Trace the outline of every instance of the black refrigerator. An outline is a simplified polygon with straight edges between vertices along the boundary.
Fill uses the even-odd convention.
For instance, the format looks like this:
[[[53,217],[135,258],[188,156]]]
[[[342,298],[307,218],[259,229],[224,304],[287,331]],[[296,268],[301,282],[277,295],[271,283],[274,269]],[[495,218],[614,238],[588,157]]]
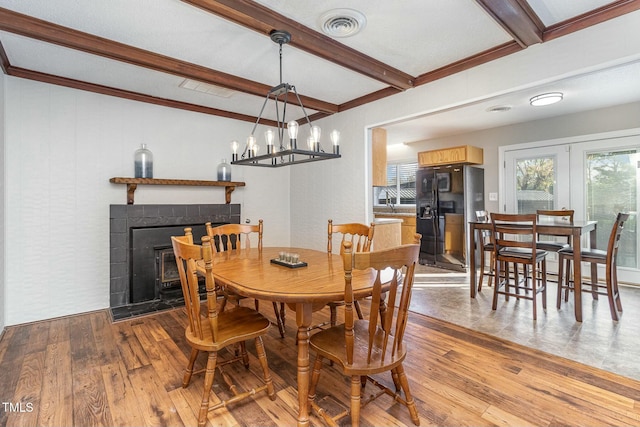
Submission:
[[[468,221],[476,219],[475,212],[484,209],[484,169],[467,165],[458,164],[442,166],[418,168],[416,175],[416,200],[417,214],[416,229],[422,236],[420,254],[420,263],[464,272],[468,271],[469,250]]]

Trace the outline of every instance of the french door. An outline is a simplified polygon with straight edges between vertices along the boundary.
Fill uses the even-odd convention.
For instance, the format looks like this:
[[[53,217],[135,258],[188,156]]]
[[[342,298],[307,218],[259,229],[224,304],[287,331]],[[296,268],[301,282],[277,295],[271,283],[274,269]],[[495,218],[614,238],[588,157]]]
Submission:
[[[550,210],[569,208],[571,204],[570,196],[571,178],[569,171],[569,146],[565,145],[534,148],[505,151],[505,174],[507,178],[505,184],[505,211],[519,213],[535,213],[537,209]]]
[[[628,136],[595,138],[587,141],[572,141],[567,143],[538,147],[528,144],[521,149],[517,146],[503,147],[504,170],[502,176],[502,206],[505,212],[532,213],[539,209],[574,209],[576,220],[598,220],[597,237],[597,248],[606,250],[612,226],[617,212],[627,212],[633,214],[625,226],[618,255],[619,280],[640,284],[639,235],[637,228],[637,213],[640,209],[640,133]]]

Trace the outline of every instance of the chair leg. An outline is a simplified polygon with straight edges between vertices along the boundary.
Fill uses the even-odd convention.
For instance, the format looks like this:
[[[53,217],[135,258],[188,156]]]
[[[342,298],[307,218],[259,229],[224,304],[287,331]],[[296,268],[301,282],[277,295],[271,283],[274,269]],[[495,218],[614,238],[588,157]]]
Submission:
[[[308,395],[307,399],[310,405],[315,400],[315,396],[316,388],[320,375],[321,370],[323,366],[323,358],[318,355],[315,360],[310,381]]]
[[[195,361],[199,353],[199,349],[192,348],[192,349],[187,367],[184,375],[182,388],[186,388],[189,385],[191,377],[193,373],[193,366],[194,368]]]
[[[558,311],[561,307],[562,293],[563,288],[564,258],[562,255],[559,255],[558,260],[558,280],[557,293],[556,304]],[[568,282],[567,285],[568,287]]]
[[[496,279],[494,284],[494,288],[492,306],[492,310],[496,310],[497,308],[498,291],[501,286],[501,268],[497,261],[495,264],[496,266],[494,270],[494,272]]]
[[[525,266],[524,275],[524,280],[525,288],[528,288],[527,283],[528,280],[531,280],[531,286],[533,298],[532,302],[533,304],[533,320],[536,321],[537,319],[537,286],[538,278],[537,276],[539,273],[535,265],[532,265],[531,278],[528,278],[527,270],[527,266]],[[527,294],[529,290],[525,290],[525,294]]]
[[[547,270],[546,259],[542,261],[542,284],[543,288],[542,293],[542,301],[543,309],[546,310],[547,306],[547,279],[546,281],[547,274]]]
[[[259,336],[255,338],[255,345],[258,359],[263,371],[263,378],[265,383],[267,387],[267,393],[270,399],[273,401],[276,399],[275,391],[269,368],[262,338]]]
[[[491,287],[493,283],[494,275],[495,277],[494,268],[494,262],[495,254],[491,251],[489,266],[489,273],[488,286]]]
[[[412,421],[416,426],[420,425],[419,415],[418,414],[417,407],[410,391],[408,380],[402,364],[401,364],[394,370],[397,372],[398,376],[403,392],[404,392],[407,405]]]
[[[358,300],[356,300],[353,303],[358,317],[361,321],[364,318]],[[336,325],[332,323],[332,326]]]
[[[571,274],[571,260],[567,259],[565,265],[566,263],[566,269],[565,276],[566,282],[565,291],[565,295],[564,299],[567,303],[569,299],[569,295],[572,289]]]
[[[477,292],[481,291],[484,278],[485,264],[485,252],[482,248],[480,251],[480,269],[478,283],[477,288]],[[476,266],[472,266],[473,269]]]
[[[207,420],[207,416],[209,408],[209,398],[214,378],[217,356],[217,352],[209,352],[205,376],[203,397],[198,417],[198,427],[204,427]]]
[[[281,338],[285,338],[285,333],[284,312],[284,303],[281,303],[281,307],[279,312],[278,303],[272,301],[275,316],[278,328]]]
[[[243,363],[246,369],[249,369],[250,366],[249,361],[248,353],[246,349],[246,343],[243,341],[239,343],[240,351],[240,355],[241,353]]]
[[[350,405],[351,419],[351,423],[352,427],[359,427],[360,423],[361,390],[361,380],[359,375],[353,375],[351,378],[351,400]]]
[[[332,304],[331,306],[330,304],[330,324],[331,326],[335,326],[337,323],[337,309],[336,305]]]

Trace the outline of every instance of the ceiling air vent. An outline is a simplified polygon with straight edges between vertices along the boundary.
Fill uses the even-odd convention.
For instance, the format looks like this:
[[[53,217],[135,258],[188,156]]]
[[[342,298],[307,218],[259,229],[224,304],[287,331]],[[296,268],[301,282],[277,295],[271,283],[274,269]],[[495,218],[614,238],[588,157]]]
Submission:
[[[499,106],[494,106],[487,108],[486,112],[505,112],[509,111],[512,107],[508,105],[497,105]]]
[[[366,18],[361,12],[351,9],[340,8],[342,9],[335,9],[325,12],[320,18],[320,27],[325,34],[331,37],[350,37],[360,32],[366,26]]]
[[[178,85],[183,88],[200,92],[211,94],[219,97],[228,98],[235,92],[232,90],[217,86],[209,84],[190,79],[186,79]]]

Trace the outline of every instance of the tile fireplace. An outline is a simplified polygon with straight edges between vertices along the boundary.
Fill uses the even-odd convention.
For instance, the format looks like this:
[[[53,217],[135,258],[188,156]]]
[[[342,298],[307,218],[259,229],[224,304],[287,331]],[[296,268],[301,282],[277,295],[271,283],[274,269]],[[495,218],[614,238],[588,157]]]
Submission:
[[[220,224],[240,222],[240,204],[197,204],[195,205],[110,205],[110,307],[114,320],[172,307],[176,302],[171,299],[170,294],[176,297],[181,296],[170,281],[165,280],[163,276],[165,266],[164,261],[172,256],[170,236],[183,234],[185,227],[193,227],[194,241],[198,242],[205,233],[204,223]]]

